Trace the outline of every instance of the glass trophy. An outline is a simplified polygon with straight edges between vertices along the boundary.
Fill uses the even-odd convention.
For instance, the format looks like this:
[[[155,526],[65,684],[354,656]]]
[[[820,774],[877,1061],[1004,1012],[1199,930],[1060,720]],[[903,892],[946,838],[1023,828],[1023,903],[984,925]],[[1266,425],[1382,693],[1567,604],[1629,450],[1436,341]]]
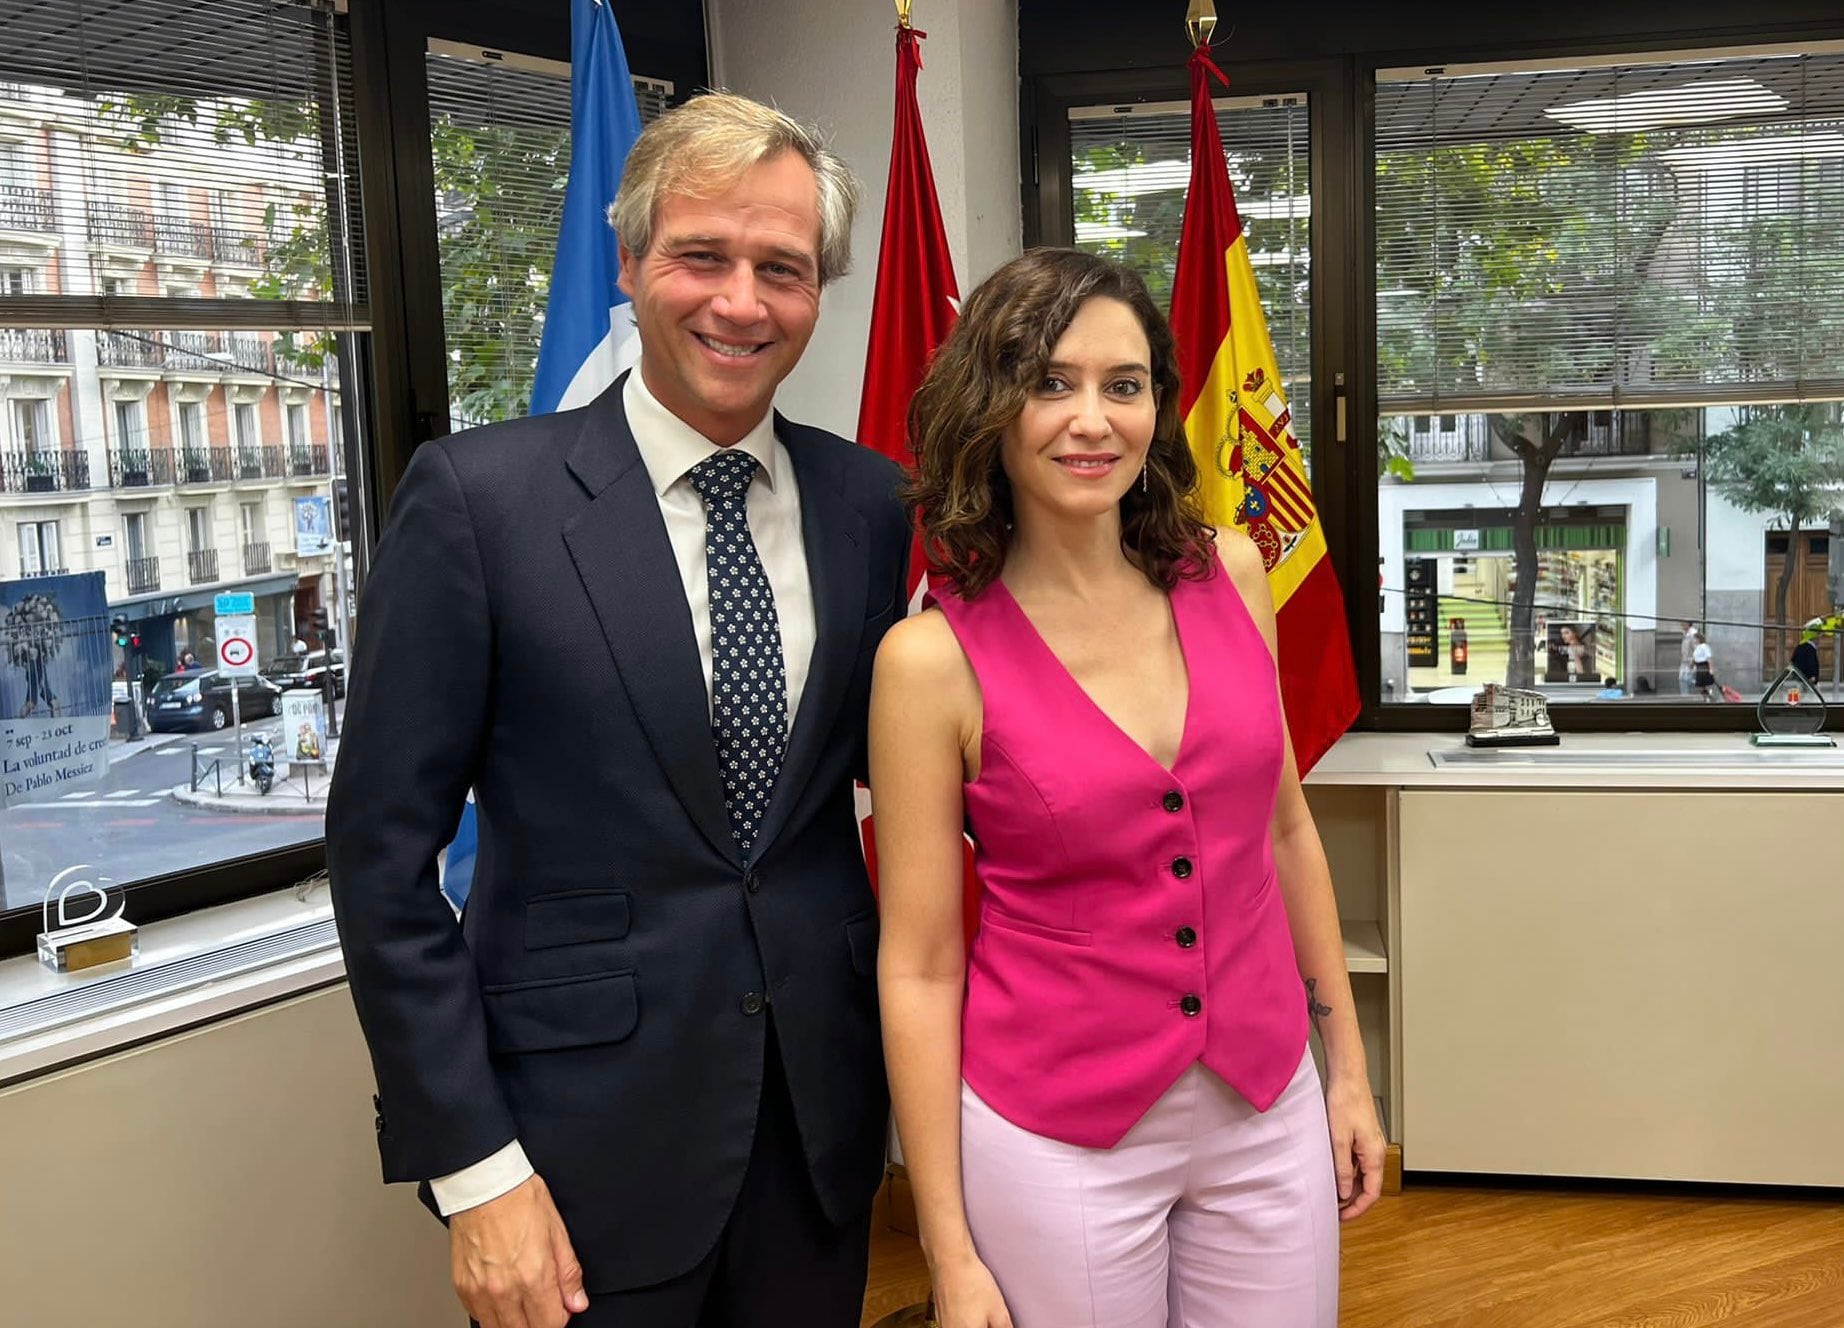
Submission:
[[[42,914],[43,931],[37,937],[37,956],[47,967],[59,972],[75,972],[111,963],[130,962],[138,955],[138,927],[124,918],[125,894],[105,877],[96,882],[88,879],[89,866],[74,866],[58,874],[47,889]]]
[[[1757,707],[1758,731],[1751,736],[1756,746],[1786,747],[1834,747],[1837,742],[1824,732],[1828,707],[1817,686],[1797,666],[1788,666],[1765,691]]]

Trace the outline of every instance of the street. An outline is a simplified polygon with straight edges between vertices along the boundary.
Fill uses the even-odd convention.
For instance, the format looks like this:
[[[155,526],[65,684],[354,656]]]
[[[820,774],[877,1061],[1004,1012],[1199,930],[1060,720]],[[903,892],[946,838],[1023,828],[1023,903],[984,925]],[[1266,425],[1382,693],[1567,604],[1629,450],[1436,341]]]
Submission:
[[[4,870],[4,908],[9,909],[40,905],[50,880],[67,867],[84,863],[95,869],[89,879],[104,877],[121,884],[320,838],[323,817],[318,805],[297,815],[238,815],[179,806],[167,796],[172,787],[189,785],[193,744],[198,746],[201,768],[219,759],[226,786],[235,779],[239,758],[232,730],[214,734],[151,735],[144,743],[110,742],[111,769],[99,783],[54,800],[0,810],[0,861]],[[252,732],[265,732],[279,748],[279,719],[269,718],[244,725],[245,743]],[[280,804],[289,798],[289,786],[278,782],[270,797]],[[208,776],[200,787],[214,787]]]

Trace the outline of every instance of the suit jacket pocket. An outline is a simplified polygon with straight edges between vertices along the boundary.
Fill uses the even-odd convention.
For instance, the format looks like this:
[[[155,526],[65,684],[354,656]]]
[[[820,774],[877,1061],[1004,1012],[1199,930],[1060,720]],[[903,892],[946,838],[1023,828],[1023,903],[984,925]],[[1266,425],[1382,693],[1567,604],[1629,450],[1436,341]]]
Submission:
[[[529,900],[525,908],[525,943],[527,950],[598,941],[617,940],[626,937],[630,928],[630,894],[625,891],[585,889],[548,894]]]
[[[1056,927],[1012,915],[987,902],[981,916],[981,924],[1064,944],[1088,947],[1092,945],[1092,932]]]
[[[490,1050],[496,1054],[544,1051],[616,1042],[630,1036],[638,1022],[638,995],[633,970],[482,987]]]
[[[880,927],[879,918],[873,912],[849,920],[844,924],[853,968],[860,976],[874,977],[876,973],[876,959]]]

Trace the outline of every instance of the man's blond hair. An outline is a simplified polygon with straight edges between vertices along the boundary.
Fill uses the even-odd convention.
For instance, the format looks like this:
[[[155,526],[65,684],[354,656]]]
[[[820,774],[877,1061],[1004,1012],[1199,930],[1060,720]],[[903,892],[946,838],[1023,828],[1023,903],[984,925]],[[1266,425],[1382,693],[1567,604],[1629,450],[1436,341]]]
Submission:
[[[705,198],[730,188],[749,168],[789,150],[796,153],[812,168],[817,181],[820,220],[819,281],[823,286],[850,270],[850,232],[860,193],[859,184],[842,160],[823,146],[816,132],[771,107],[735,94],[716,92],[699,95],[660,116],[643,131],[627,157],[619,191],[607,214],[623,246],[639,256],[649,249],[659,204],[673,193]]]

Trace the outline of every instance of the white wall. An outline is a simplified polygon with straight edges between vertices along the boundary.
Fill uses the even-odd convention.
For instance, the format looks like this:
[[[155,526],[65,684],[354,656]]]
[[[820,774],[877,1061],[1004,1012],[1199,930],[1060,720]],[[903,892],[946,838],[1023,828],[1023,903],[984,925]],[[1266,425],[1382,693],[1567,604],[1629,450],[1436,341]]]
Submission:
[[[854,272],[825,291],[818,328],[802,363],[781,390],[777,404],[790,417],[849,436],[856,431],[892,135],[895,74],[895,10],[888,0],[706,0],[714,85],[766,101],[818,128],[861,177],[865,193],[853,235]],[[961,294],[1021,248],[1020,166],[1018,149],[1016,0],[919,0],[912,19],[926,34],[918,98]]]

